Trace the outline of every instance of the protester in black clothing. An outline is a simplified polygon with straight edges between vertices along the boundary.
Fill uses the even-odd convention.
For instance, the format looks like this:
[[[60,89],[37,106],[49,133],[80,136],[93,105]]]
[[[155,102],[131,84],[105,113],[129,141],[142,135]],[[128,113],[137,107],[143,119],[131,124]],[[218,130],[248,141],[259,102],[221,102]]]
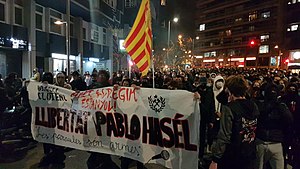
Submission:
[[[0,87],[0,102],[1,100],[0,105],[0,118],[1,120],[1,115],[10,104],[11,106],[11,101],[8,96],[6,92],[5,88]]]
[[[292,129],[292,134],[291,138],[287,138],[284,145],[284,156],[285,158],[287,153],[288,155],[288,159],[285,159],[285,168],[287,164],[287,160],[289,160],[292,164],[294,168],[300,168],[300,154],[299,150],[300,146],[300,101],[300,95],[298,95],[298,85],[294,83],[290,83],[286,88],[286,94],[281,98],[281,102],[285,103],[289,109],[292,114],[294,121]],[[292,151],[289,150],[289,147],[291,147]]]
[[[256,153],[254,141],[255,137],[255,131],[257,118],[259,114],[258,108],[254,102],[246,99],[246,92],[248,89],[248,85],[246,80],[241,76],[230,76],[225,83],[225,88],[226,92],[221,92],[220,95],[225,97],[216,96],[221,103],[225,105],[222,105],[222,115],[220,119],[220,129],[217,138],[213,144],[212,148],[213,156],[213,160],[210,166],[210,169],[254,169],[255,159],[255,153]],[[227,94],[229,96],[227,101],[225,99]],[[226,105],[226,101],[228,104]]]
[[[202,159],[204,154],[206,144],[205,143],[207,136],[207,128],[212,128],[213,126],[214,121],[215,107],[213,91],[212,87],[208,87],[207,84],[207,78],[205,77],[201,77],[200,76],[199,81],[195,81],[194,85],[194,89],[193,92],[197,92],[199,93],[201,97],[200,102],[200,117],[201,115],[200,124],[200,141],[199,154],[199,158]]]
[[[75,70],[72,74],[74,80],[69,84],[71,85],[73,90],[78,91],[76,90],[83,91],[87,89],[87,85],[86,84],[80,76],[80,74],[76,71]]]
[[[110,86],[111,84],[110,85],[109,80],[110,76],[108,72],[104,70],[100,70],[97,75],[98,76],[95,76],[92,83],[89,87],[91,89],[106,87]]]
[[[47,144],[45,143],[43,144],[44,152],[44,157],[40,160],[39,167],[46,167],[50,165],[51,165],[56,168],[64,168],[65,164],[64,161],[66,157],[64,154],[64,149],[63,147],[51,144]],[[54,80],[53,75],[51,72],[45,72],[42,76],[42,83],[47,84],[54,84]]]
[[[87,162],[88,169],[114,169],[116,168],[116,164],[112,161],[111,156],[108,154],[92,152]],[[110,77],[107,71],[103,70],[101,70],[98,72],[97,81],[92,83],[91,87],[92,89],[99,88],[109,87],[110,86],[109,81],[109,77]]]
[[[284,169],[283,144],[290,136],[292,129],[292,115],[291,113],[285,104],[278,101],[279,91],[277,84],[269,84],[265,86],[264,102],[259,104],[258,104],[260,112],[258,123],[257,132],[257,164],[256,169],[263,169],[266,162],[269,162],[273,169]]]

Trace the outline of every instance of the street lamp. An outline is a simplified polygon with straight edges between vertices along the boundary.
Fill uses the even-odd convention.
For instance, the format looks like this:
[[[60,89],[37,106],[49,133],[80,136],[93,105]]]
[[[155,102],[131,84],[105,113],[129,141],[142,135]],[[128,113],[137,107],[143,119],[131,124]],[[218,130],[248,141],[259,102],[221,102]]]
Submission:
[[[68,28],[68,24],[67,22],[58,20],[58,21],[53,22],[57,25],[61,25],[65,24],[66,38],[66,47],[67,63],[67,74],[69,77],[70,73],[70,60],[69,47],[70,49],[69,42],[69,35]]]
[[[167,48],[168,46],[167,52],[167,56],[166,60],[168,60],[169,56],[170,41],[171,27],[171,22],[169,19],[168,24],[168,35],[167,39],[168,37],[167,41],[168,39],[167,44]],[[174,19],[173,17],[173,22],[176,23],[179,21],[179,18],[175,17]]]
[[[70,31],[69,27],[70,19],[70,0],[67,0],[66,9],[66,17],[67,15],[66,21],[61,21],[59,20],[54,22],[54,24],[58,25],[62,25],[65,24],[66,26],[65,25],[66,31],[66,47],[67,63],[67,75],[70,76]]]

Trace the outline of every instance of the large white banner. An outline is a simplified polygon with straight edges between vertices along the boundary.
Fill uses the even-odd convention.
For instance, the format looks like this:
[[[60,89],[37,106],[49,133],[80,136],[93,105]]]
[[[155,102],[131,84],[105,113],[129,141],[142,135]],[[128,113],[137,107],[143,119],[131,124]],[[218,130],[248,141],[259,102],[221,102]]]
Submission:
[[[34,139],[40,142],[47,143],[69,147],[86,151],[91,151],[104,153],[127,157],[145,163],[158,163],[169,168],[177,169],[198,169],[198,163],[199,123],[200,117],[198,104],[193,97],[193,93],[179,90],[139,89],[120,87],[117,89],[110,87],[84,91],[77,93],[73,91],[59,87],[35,82],[30,82],[28,87],[30,103],[33,111],[32,122],[32,130]],[[153,160],[149,160],[154,156],[159,154],[163,151],[163,158]]]

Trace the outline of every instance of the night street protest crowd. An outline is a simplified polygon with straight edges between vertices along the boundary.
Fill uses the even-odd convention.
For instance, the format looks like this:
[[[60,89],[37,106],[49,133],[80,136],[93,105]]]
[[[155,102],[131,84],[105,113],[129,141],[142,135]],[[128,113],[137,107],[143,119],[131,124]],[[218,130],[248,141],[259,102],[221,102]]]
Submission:
[[[223,68],[220,69],[215,68],[211,69],[193,69],[155,72],[155,89],[186,90],[195,93],[199,93],[200,113],[201,117],[200,122],[199,167],[214,169],[285,169],[289,163],[294,169],[300,169],[300,85],[299,74],[291,72],[287,70],[267,69]],[[153,75],[150,71],[145,77],[140,77],[140,73],[133,73],[129,76],[128,72],[120,71],[112,73],[112,78],[106,70],[94,70],[90,73],[86,72],[82,75],[77,71],[72,72],[71,77],[67,78],[66,72],[53,73],[49,72],[40,72],[34,68],[32,78],[28,80],[19,78],[16,73],[11,73],[4,77],[0,76],[0,120],[3,112],[15,106],[30,108],[26,87],[30,81],[38,81],[44,83],[52,84],[77,91],[106,87],[115,85],[128,87],[153,88]],[[65,148],[55,145],[43,144],[45,154],[38,165],[43,166],[54,164],[64,166],[65,155],[64,154]],[[89,169],[103,168],[112,169],[117,167],[111,159],[111,155],[92,152],[87,164]],[[133,160],[121,158],[121,168],[126,169]],[[136,168],[144,168],[143,164],[138,162]]]

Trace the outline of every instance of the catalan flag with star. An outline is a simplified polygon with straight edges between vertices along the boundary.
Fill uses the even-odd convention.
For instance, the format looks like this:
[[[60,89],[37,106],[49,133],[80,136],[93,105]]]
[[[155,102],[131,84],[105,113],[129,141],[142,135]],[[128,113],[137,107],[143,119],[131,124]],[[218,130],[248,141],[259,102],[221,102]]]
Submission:
[[[142,2],[136,18],[132,28],[130,32],[124,42],[124,46],[126,50],[139,69],[143,76],[147,74],[150,67],[152,48],[152,38],[151,19],[150,4],[150,0],[142,0]]]

